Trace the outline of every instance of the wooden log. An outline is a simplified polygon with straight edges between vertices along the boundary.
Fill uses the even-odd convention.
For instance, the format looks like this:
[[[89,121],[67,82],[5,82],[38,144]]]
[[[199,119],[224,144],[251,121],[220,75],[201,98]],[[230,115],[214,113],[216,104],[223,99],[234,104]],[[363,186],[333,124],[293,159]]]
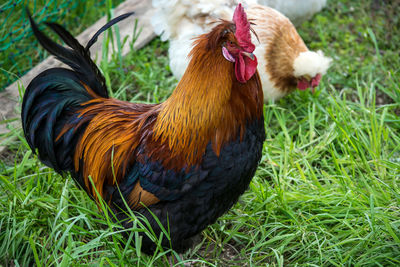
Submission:
[[[0,124],[0,154],[7,148],[4,144],[5,140],[4,135],[9,132],[9,127],[12,128],[20,127],[20,108],[21,96],[19,94],[19,88],[25,88],[33,78],[46,69],[63,66],[63,64],[57,60],[52,55],[33,68],[18,80],[6,88],[0,95],[0,120],[3,120]],[[134,49],[139,49],[148,43],[156,36],[150,23],[150,20],[153,15],[154,11],[151,4],[151,0],[127,0],[114,9],[113,17],[129,12],[135,11],[134,15],[118,23],[121,41],[128,37],[128,40],[122,49],[122,54],[125,55],[130,51],[130,44],[133,38],[135,21],[138,20],[137,29],[141,31],[134,45]],[[85,45],[96,31],[108,21],[105,15],[94,24],[81,33],[77,38],[81,44]],[[92,58],[101,58],[102,45],[104,34],[102,34],[94,45],[90,48]]]

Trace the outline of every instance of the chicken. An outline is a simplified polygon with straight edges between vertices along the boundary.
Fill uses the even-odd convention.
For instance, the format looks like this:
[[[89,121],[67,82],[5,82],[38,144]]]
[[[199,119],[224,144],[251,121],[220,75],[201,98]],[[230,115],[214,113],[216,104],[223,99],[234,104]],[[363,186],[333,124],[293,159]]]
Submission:
[[[230,208],[247,188],[255,172],[260,159],[265,135],[263,113],[263,94],[257,68],[257,59],[253,53],[255,46],[251,41],[250,26],[242,6],[238,4],[232,21],[222,21],[209,32],[198,37],[191,53],[191,60],[185,73],[170,97],[162,104],[145,104],[131,103],[109,98],[104,77],[90,58],[88,47],[97,39],[93,38],[84,49],[61,25],[50,23],[46,24],[71,48],[65,48],[57,44],[42,33],[31,18],[31,25],[35,36],[46,50],[71,67],[71,69],[55,68],[46,70],[33,79],[27,88],[22,103],[22,125],[28,144],[42,162],[62,174],[69,172],[76,182],[97,202],[101,196],[110,207],[122,225],[129,229],[133,223],[127,215],[130,210],[139,215],[138,220],[146,219],[157,237],[161,235],[160,221],[162,227],[169,230],[170,240],[162,238],[161,246],[182,252],[191,246],[193,238]],[[144,233],[139,233],[142,237],[142,251],[152,254],[156,249],[156,244]]]
[[[305,21],[309,19],[316,13],[322,10],[326,5],[326,0],[300,0],[302,1],[296,0],[257,0],[258,4],[270,7],[280,12],[289,18],[292,23],[297,26],[301,25]]]
[[[258,70],[261,78],[264,94],[264,101],[276,100],[288,94],[297,88],[303,90],[316,87],[329,67],[331,60],[323,55],[321,51],[309,51],[293,25],[284,15],[273,9],[262,5],[254,4],[255,0],[247,0],[249,5],[247,10],[249,19],[252,23],[257,36],[253,35],[253,41],[256,45],[255,54],[259,60]],[[153,5],[157,7],[152,23],[156,33],[161,35],[162,40],[169,39],[170,43],[169,52],[170,68],[175,77],[180,80],[189,61],[188,54],[192,46],[192,38],[197,35],[209,30],[218,17],[226,18],[231,17],[233,1],[221,0],[210,1],[200,0],[195,1],[179,0],[171,1],[153,0]]]

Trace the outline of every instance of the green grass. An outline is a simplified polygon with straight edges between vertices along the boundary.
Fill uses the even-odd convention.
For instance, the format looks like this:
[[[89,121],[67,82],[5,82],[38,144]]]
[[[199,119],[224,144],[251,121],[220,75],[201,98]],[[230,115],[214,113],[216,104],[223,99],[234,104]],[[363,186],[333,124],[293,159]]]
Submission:
[[[330,1],[326,9],[300,27],[299,31],[311,49],[321,49],[335,61],[314,95],[309,92],[296,92],[276,103],[265,105],[265,125],[267,134],[261,163],[249,189],[232,209],[204,231],[202,242],[184,256],[184,260],[196,261],[196,266],[293,266],[398,266],[400,262],[400,109],[399,69],[400,31],[391,26],[398,24],[398,18],[389,14],[399,14],[400,4],[395,1],[377,8],[369,1]],[[9,152],[0,164],[0,265],[8,266],[53,265],[162,266],[166,264],[165,252],[159,252],[152,256],[143,255],[135,248],[139,241],[136,234],[140,227],[133,229],[127,246],[117,240],[125,239],[120,231],[81,190],[77,189],[71,178],[64,179],[42,164],[30,152],[20,129],[14,129],[11,133],[19,139],[9,143]],[[112,89],[113,96],[130,101],[161,102],[167,98],[176,83],[169,71],[167,53],[168,44],[156,39],[141,50],[132,52],[121,61],[117,52],[109,63],[103,60],[100,64]]]

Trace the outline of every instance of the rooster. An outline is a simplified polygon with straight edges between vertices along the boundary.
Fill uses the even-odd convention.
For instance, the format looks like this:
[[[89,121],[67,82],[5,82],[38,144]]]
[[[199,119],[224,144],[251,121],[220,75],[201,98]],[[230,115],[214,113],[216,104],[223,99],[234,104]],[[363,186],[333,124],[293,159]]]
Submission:
[[[133,225],[126,214],[132,211],[139,215],[138,220],[145,218],[156,235],[160,236],[162,227],[169,230],[170,240],[164,237],[160,245],[182,253],[191,246],[193,238],[230,208],[247,188],[255,172],[260,159],[265,135],[263,113],[263,94],[257,68],[257,59],[253,52],[255,47],[251,40],[250,25],[243,7],[239,4],[234,12],[233,21],[222,20],[209,33],[198,36],[191,54],[191,60],[181,80],[170,97],[162,104],[143,104],[131,103],[109,98],[104,77],[90,58],[88,49],[100,32],[112,24],[105,25],[84,48],[60,24],[46,23],[71,48],[65,48],[55,43],[40,31],[31,17],[31,26],[35,36],[46,50],[71,67],[71,69],[55,68],[46,70],[33,79],[27,88],[22,103],[22,121],[24,134],[30,147],[42,162],[62,174],[69,172],[76,182],[95,200],[104,199],[124,227],[128,228]],[[152,254],[157,246],[146,234],[142,234],[142,251]],[[121,19],[117,17],[113,23]]]
[[[247,0],[248,7],[247,12],[249,19],[253,24],[253,28],[256,33],[253,38],[256,48],[254,53],[259,61],[258,69],[262,83],[264,94],[264,101],[276,100],[286,95],[296,89],[304,90],[308,88],[314,90],[329,67],[331,59],[324,56],[321,51],[314,52],[309,50],[297,32],[294,26],[289,19],[275,9],[257,4],[255,0]],[[169,51],[170,67],[172,72],[177,79],[181,78],[189,62],[188,54],[192,46],[192,38],[209,30],[218,17],[229,18],[233,11],[233,4],[237,0],[222,0],[208,1],[202,0],[190,1],[182,0],[168,1],[153,0],[153,4],[156,8],[156,13],[152,20],[153,27],[156,33],[160,35],[163,41],[169,39],[170,43]]]

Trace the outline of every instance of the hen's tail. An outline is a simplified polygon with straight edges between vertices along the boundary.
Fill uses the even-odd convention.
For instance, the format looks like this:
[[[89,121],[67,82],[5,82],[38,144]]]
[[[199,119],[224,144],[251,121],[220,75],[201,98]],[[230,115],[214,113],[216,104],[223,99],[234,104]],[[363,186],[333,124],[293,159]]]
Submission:
[[[76,111],[81,108],[83,103],[97,97],[108,98],[108,94],[104,77],[90,57],[89,48],[97,39],[98,35],[114,24],[134,13],[124,14],[110,21],[96,32],[85,48],[66,30],[61,26],[55,23],[45,23],[71,48],[66,48],[56,43],[41,32],[27,10],[33,32],[41,45],[58,59],[67,65],[72,69],[60,68],[52,68],[44,71],[34,78],[26,89],[22,105],[22,125],[25,136],[29,145],[34,152],[38,151],[39,159],[47,165],[59,172],[68,171],[73,171],[73,154],[77,140],[86,127],[78,124],[80,119]],[[78,125],[65,132],[61,132],[66,124]]]

